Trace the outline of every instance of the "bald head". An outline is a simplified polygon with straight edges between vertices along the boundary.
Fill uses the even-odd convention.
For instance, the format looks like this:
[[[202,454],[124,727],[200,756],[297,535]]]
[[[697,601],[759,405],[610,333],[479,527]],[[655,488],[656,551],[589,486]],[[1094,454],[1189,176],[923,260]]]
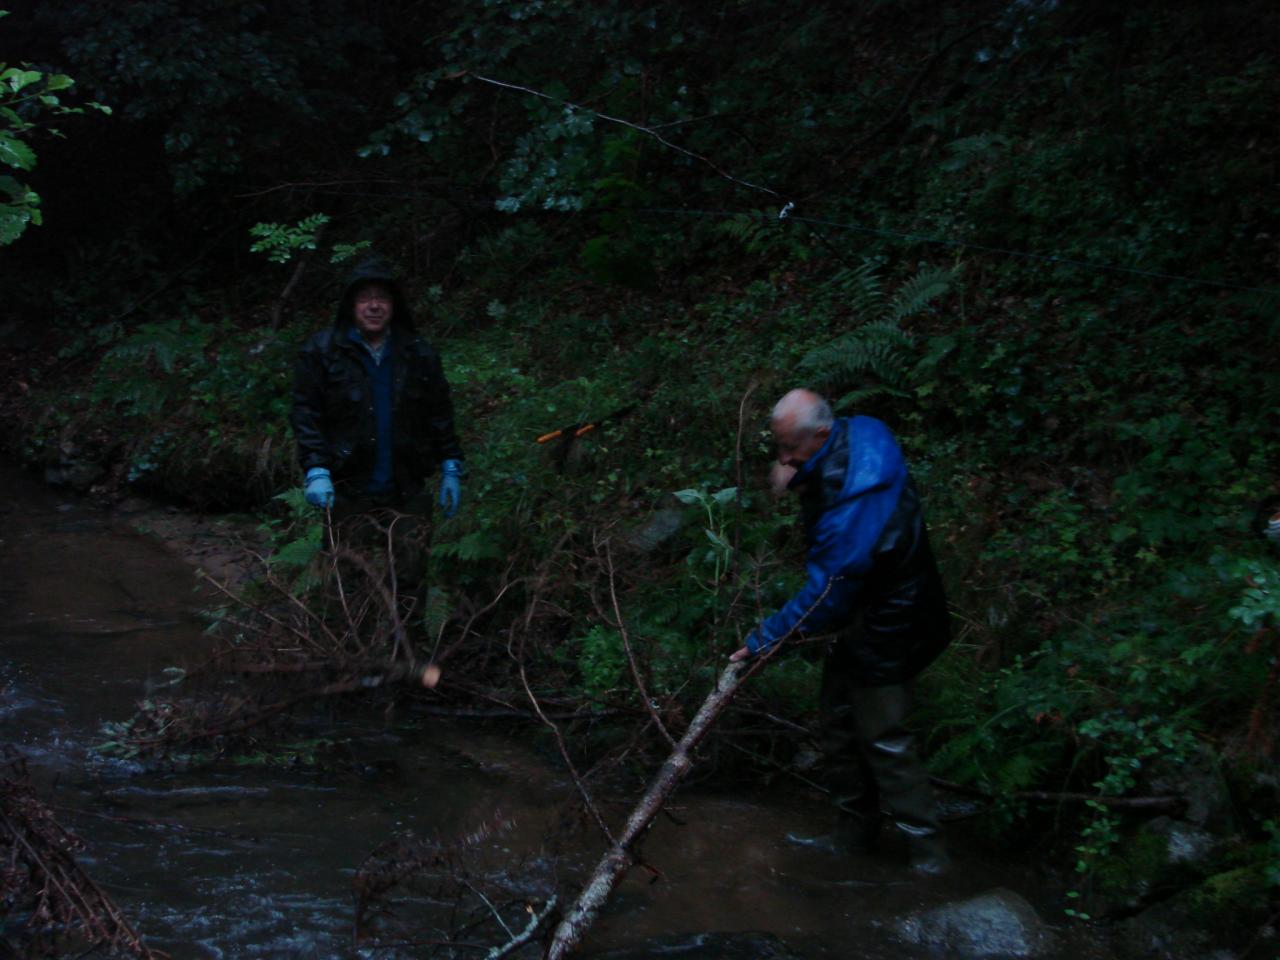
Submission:
[[[829,429],[834,421],[833,413],[827,401],[818,394],[810,390],[801,388],[789,391],[775,405],[772,415],[773,421],[788,420],[794,426],[811,430],[824,427]]]
[[[805,389],[795,389],[783,396],[774,407],[771,424],[778,452],[778,461],[786,466],[800,467],[820,450],[830,433],[834,418],[830,405],[818,393]]]

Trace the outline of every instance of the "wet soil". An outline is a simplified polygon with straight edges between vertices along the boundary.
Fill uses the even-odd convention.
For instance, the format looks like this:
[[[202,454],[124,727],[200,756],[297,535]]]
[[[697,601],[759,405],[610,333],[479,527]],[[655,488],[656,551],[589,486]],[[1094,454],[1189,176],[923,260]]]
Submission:
[[[500,814],[513,825],[482,842],[485,862],[539,898],[558,888],[570,894],[600,854],[600,844],[586,829],[564,835],[563,812],[572,784],[528,737],[504,728],[417,718],[321,718],[317,734],[360,760],[327,773],[304,767],[156,769],[100,757],[94,750],[103,722],[126,719],[139,699],[168,679],[164,669],[199,656],[208,646],[197,611],[210,600],[193,574],[197,564],[220,578],[235,578],[251,523],[199,518],[134,503],[112,514],[52,493],[25,476],[6,471],[0,481],[0,743],[13,743],[30,759],[43,796],[90,845],[84,863],[154,945],[177,958],[423,956],[408,949],[369,953],[352,945],[352,876],[369,852],[395,835],[458,837]],[[994,856],[958,836],[957,869],[942,879],[912,880],[893,855],[838,861],[783,842],[786,831],[821,833],[828,812],[816,796],[782,787],[771,792],[683,792],[645,841],[643,857],[653,870],[633,869],[593,931],[586,953],[629,949],[637,955],[768,956],[780,940],[795,957],[914,958],[930,955],[896,939],[891,919],[997,886],[1014,889],[1052,917],[1057,893],[1013,851]],[[1105,957],[1110,953],[1083,931],[1061,931],[1058,957]],[[706,934],[765,933],[777,939],[724,939],[744,946],[700,952],[671,948]],[[624,816],[628,797],[608,803],[609,815]],[[424,918],[442,905],[423,904]]]

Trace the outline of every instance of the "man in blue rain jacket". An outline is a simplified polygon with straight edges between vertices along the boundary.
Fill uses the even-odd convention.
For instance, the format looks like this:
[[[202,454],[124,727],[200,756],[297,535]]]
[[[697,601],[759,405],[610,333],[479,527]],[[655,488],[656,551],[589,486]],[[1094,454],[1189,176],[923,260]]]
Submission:
[[[926,773],[904,721],[911,707],[913,680],[950,642],[949,616],[941,579],[930,547],[918,496],[897,442],[882,421],[863,416],[835,420],[828,402],[809,390],[793,390],[776,404],[771,424],[782,470],[795,471],[785,487],[800,497],[808,551],[806,584],[776,613],[765,619],[731,658],[736,661],[764,653],[789,636],[835,635],[824,665],[821,697],[824,753],[839,816],[833,836],[791,840],[857,852],[874,848],[883,812],[906,838],[911,866],[920,873],[940,873],[949,863]]]

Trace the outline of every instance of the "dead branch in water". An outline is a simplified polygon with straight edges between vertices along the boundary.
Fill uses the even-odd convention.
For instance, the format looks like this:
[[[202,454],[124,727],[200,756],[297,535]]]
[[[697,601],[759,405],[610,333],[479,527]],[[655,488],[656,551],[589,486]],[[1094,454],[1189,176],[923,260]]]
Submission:
[[[504,861],[500,869],[485,868],[483,842],[514,827],[512,822],[499,811],[472,832],[448,841],[399,836],[385,843],[367,857],[357,870],[353,883],[356,900],[354,943],[363,948],[386,948],[409,944],[439,948],[441,955],[456,956],[455,949],[485,950],[476,938],[491,930],[507,939],[491,949],[483,956],[498,960],[529,944],[554,910],[558,899],[553,895],[539,906],[524,890],[513,885]],[[425,936],[417,922],[404,923],[392,898],[396,894],[448,906],[447,919]]]
[[[416,595],[397,584],[396,553],[405,549],[426,553],[430,531],[417,519],[389,510],[326,526],[324,548],[305,570],[281,567],[278,558],[252,554],[260,572],[257,581],[239,589],[208,579],[229,605],[218,621],[214,651],[205,663],[186,672],[180,682],[148,697],[128,723],[107,725],[111,738],[103,748],[131,756],[210,748],[219,753],[250,742],[246,735],[306,705],[332,697],[367,695],[374,691],[433,687],[440,669],[425,656],[425,643],[414,644],[406,627],[415,613]]]
[[[692,753],[737,691],[747,670],[744,664],[730,663],[721,673],[716,685],[630,815],[623,830],[605,853],[567,915],[558,926],[547,954],[548,960],[564,957],[578,944],[622,878],[635,861],[635,846],[693,764]]]
[[[76,861],[75,855],[84,844],[57,822],[51,809],[37,798],[29,782],[24,759],[9,746],[0,755],[0,863],[0,933],[7,930],[10,915],[27,913],[21,928],[30,938],[39,953],[56,948],[106,948],[149,960],[160,960],[168,955],[150,949],[109,896],[95,882]],[[0,947],[10,943],[7,939],[0,939]]]
[[[622,832],[605,852],[568,913],[557,927],[545,960],[561,960],[577,947],[618,884],[638,858],[637,844],[694,764],[693,752],[728,706],[745,681],[761,669],[796,634],[813,611],[824,601],[836,578],[831,578],[821,594],[793,627],[766,652],[746,661],[728,663],[681,738],[633,809]]]

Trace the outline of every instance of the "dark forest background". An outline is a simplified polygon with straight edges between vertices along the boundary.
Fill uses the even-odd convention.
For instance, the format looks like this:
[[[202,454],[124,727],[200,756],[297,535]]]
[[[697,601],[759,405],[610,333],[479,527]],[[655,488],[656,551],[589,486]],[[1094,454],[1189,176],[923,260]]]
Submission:
[[[204,510],[261,511],[281,548],[309,537],[306,513],[272,497],[300,483],[286,422],[293,353],[305,334],[326,324],[353,258],[375,249],[400,265],[422,326],[444,354],[469,463],[460,518],[437,526],[430,614],[445,622],[486,608],[479,627],[496,637],[526,610],[528,583],[485,608],[513,571],[543,571],[537,626],[545,683],[601,706],[635,700],[617,626],[600,604],[599,538],[615,543],[621,604],[653,697],[673,716],[701,697],[718,660],[798,583],[802,550],[791,513],[767,495],[767,410],[784,390],[803,383],[892,425],[909,454],[949,585],[960,639],[923,681],[921,718],[936,775],[994,799],[983,824],[1056,857],[1093,914],[1169,897],[1207,926],[1252,943],[1280,888],[1275,729],[1280,712],[1280,563],[1261,532],[1280,486],[1276,427],[1279,260],[1277,16],[1272,3],[1059,2],[597,2],[138,2],[121,5],[48,0],[13,4],[0,25],[0,59],[41,75],[23,90],[0,86],[0,127],[32,152],[29,164],[2,151],[10,223],[33,189],[41,216],[0,250],[3,425],[8,450],[50,478],[107,501],[135,492]],[[797,736],[741,715],[713,751],[724,777],[774,776],[797,763]],[[1192,797],[1176,818],[1216,839],[1193,868],[1165,863],[1148,815],[1110,800]],[[798,656],[771,669],[752,690],[751,716],[811,717],[818,667]],[[571,446],[538,446],[538,435],[625,409],[629,412]],[[486,656],[486,683],[512,682]]]

